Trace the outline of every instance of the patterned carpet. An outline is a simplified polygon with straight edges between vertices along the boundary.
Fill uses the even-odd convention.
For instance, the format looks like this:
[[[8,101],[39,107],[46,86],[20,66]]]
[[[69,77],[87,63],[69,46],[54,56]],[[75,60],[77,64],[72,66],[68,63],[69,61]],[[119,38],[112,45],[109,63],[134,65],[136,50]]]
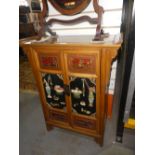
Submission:
[[[37,91],[36,82],[33,75],[32,70],[32,69],[29,62],[28,62],[27,58],[24,58],[20,57],[19,68],[19,85],[20,91]]]

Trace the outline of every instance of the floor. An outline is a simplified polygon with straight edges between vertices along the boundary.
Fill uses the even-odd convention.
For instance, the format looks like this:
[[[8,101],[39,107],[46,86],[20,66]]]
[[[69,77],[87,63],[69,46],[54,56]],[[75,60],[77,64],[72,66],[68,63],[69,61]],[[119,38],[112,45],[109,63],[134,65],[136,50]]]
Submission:
[[[112,142],[110,137],[111,135],[110,130],[111,122],[107,120],[105,132],[104,147],[100,147],[94,140],[93,138],[80,134],[66,130],[62,129],[56,128],[49,132],[46,129],[40,102],[38,94],[35,92],[26,92],[20,91],[20,99],[19,97],[20,105],[19,113],[20,117],[20,155],[134,155],[135,144],[134,143],[134,131],[126,130],[124,135],[123,144]]]

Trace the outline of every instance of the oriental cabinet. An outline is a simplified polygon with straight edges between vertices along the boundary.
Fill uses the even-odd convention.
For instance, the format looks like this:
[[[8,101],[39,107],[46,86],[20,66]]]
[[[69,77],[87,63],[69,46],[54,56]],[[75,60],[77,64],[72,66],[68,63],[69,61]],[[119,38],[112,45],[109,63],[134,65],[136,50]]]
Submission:
[[[41,101],[42,101],[42,108],[44,113],[45,121],[48,130],[51,130],[54,126],[67,129],[91,136],[95,138],[96,142],[101,145],[103,144],[104,124],[106,114],[105,109],[106,104],[105,100],[105,96],[109,80],[110,74],[110,70],[112,59],[117,55],[117,51],[120,45],[108,44],[96,44],[88,42],[86,43],[52,43],[40,43],[35,42],[31,43],[27,43],[26,41],[21,41],[20,44],[28,56],[30,62],[32,66],[34,75],[36,79]]]

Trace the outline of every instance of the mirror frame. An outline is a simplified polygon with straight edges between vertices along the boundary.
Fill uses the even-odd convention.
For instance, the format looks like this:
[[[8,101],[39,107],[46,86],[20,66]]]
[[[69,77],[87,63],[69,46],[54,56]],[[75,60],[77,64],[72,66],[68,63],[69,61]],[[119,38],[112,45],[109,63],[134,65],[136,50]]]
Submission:
[[[57,0],[49,0],[49,1],[57,11],[59,11],[61,14],[66,15],[72,16],[73,15],[77,14],[81,12],[90,4],[91,0],[85,0],[83,1],[78,5],[73,8],[66,8],[66,9],[63,7],[59,5],[60,4],[55,1]],[[79,0],[77,0],[73,0],[71,1],[77,3],[75,2]]]

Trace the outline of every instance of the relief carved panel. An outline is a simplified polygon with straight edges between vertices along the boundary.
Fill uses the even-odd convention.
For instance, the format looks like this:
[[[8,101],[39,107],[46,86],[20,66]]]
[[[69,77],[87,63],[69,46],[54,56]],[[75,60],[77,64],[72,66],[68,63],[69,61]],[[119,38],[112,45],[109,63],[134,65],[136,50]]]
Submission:
[[[67,58],[68,62],[68,65],[67,63],[69,71],[75,73],[86,73],[95,74],[96,72],[96,56],[94,55],[83,55],[69,54]]]
[[[58,54],[51,54],[53,55],[47,54],[39,54],[39,57],[40,67],[44,69],[61,70],[59,69],[61,69],[60,60],[60,55]]]

